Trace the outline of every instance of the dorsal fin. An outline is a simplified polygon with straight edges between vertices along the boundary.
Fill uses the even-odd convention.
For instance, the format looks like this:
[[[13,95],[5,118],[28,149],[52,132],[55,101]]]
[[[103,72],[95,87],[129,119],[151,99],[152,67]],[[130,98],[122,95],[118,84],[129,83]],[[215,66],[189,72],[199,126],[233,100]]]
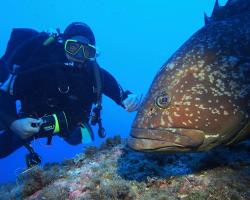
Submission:
[[[204,12],[204,17],[205,25],[209,24],[211,22],[211,18],[205,13]]]
[[[220,6],[219,3],[219,2],[220,1],[216,0],[215,3],[212,13],[211,17],[214,18],[216,18],[216,15],[217,17],[220,13],[223,7],[224,6]]]
[[[250,13],[250,0],[228,0],[225,6],[220,6],[218,0],[215,0],[215,4],[213,9],[211,17],[204,16],[205,18],[205,23],[206,25],[209,23],[217,21],[224,20],[231,17],[242,14],[248,12]]]
[[[213,16],[213,14],[218,12],[221,8],[220,4],[219,6],[219,2],[220,1],[216,0],[215,3],[212,14]]]

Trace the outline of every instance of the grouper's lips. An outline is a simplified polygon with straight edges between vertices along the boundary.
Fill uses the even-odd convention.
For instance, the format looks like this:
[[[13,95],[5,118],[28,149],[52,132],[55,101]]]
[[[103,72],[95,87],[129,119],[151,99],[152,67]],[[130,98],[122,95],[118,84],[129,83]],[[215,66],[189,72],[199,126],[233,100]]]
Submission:
[[[205,134],[203,131],[195,129],[172,128],[150,129],[136,128],[132,128],[128,142],[129,147],[135,150],[142,151],[152,151],[173,152],[186,151],[195,150],[204,143]]]

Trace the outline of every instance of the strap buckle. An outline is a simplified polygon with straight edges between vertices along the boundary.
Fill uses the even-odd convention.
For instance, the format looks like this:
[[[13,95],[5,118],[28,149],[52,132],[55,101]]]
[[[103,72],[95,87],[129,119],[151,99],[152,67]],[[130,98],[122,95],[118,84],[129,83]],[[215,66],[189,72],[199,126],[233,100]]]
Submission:
[[[68,87],[64,90],[65,89],[61,89],[61,87],[58,87],[59,92],[62,94],[67,94],[69,91],[69,86],[66,86]]]

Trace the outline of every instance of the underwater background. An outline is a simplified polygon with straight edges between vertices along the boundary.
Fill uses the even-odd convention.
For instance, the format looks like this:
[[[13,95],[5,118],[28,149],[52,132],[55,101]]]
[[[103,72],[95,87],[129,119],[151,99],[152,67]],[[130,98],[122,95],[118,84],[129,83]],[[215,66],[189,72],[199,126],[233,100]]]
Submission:
[[[179,0],[159,0],[155,1],[143,0],[128,0],[124,1],[110,0],[72,0],[74,1],[58,0],[35,1],[29,0],[6,0],[1,2],[0,27],[0,54],[3,55],[12,29],[16,27],[33,28],[39,31],[45,31],[51,28],[60,28],[62,32],[66,26],[72,22],[77,21],[81,21],[87,23],[93,30],[96,38],[97,44],[101,51],[101,56],[97,59],[100,65],[114,75],[123,88],[128,89],[139,95],[146,93],[156,73],[167,59],[195,32],[204,25],[204,20],[203,16],[204,12],[210,15],[214,5],[214,0],[191,0],[187,1]],[[109,99],[104,97],[102,117],[104,126],[108,136],[119,135],[124,138],[128,136],[135,113],[128,113]],[[50,162],[58,162],[72,157],[76,154],[81,152],[89,145],[99,145],[102,140],[96,135],[96,139],[94,143],[75,146],[70,146],[59,138],[54,138],[51,146],[46,146],[46,140],[41,139],[32,143],[38,154],[41,155],[43,164]],[[8,157],[0,160],[0,183],[14,181],[16,177],[26,166],[24,157],[27,152],[26,148],[21,148]],[[221,5],[225,4],[227,0],[219,0]]]

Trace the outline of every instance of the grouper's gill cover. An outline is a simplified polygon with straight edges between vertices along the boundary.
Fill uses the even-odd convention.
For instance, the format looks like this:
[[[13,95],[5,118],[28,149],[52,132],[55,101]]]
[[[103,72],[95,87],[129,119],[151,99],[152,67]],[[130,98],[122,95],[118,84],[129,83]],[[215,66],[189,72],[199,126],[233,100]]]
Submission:
[[[190,151],[198,151],[207,150],[222,144],[228,145],[246,139],[250,134],[250,122],[249,118],[250,114],[250,0],[229,0],[225,6],[219,6],[217,0],[211,17],[205,16],[205,26],[196,33],[165,63],[156,76],[138,112],[132,127],[128,144],[132,149],[143,151],[160,151],[167,152]]]

